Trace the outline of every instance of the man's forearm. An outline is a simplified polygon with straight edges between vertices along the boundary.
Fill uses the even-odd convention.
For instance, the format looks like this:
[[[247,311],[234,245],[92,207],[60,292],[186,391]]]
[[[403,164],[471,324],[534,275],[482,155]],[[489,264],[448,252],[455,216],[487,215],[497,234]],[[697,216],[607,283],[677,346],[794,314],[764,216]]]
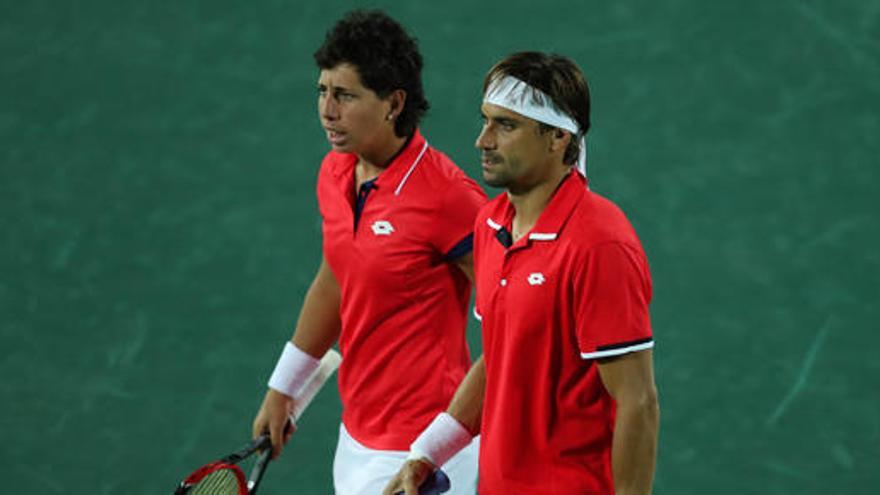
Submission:
[[[650,398],[633,405],[618,405],[612,450],[612,462],[615,490],[617,495],[642,495],[651,493],[655,466],[659,423],[659,406],[656,398]]]
[[[485,366],[482,355],[472,366],[458,388],[448,408],[447,412],[459,422],[474,436],[479,435],[485,387]]]

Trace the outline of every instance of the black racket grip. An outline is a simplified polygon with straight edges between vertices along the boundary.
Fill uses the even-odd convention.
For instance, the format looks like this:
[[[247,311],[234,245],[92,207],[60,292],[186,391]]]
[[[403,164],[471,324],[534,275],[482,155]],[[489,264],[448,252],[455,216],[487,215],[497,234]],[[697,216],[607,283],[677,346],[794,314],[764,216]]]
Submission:
[[[438,469],[420,486],[419,491],[420,495],[438,495],[446,492],[451,488],[451,483],[447,475],[442,470]]]
[[[265,433],[253,441],[258,445],[258,449],[262,451],[258,457],[248,477],[248,493],[252,495],[256,494],[269,463],[272,461],[271,452],[272,448],[271,439],[268,433]],[[294,426],[289,420],[285,425],[284,434],[289,433]]]
[[[451,483],[447,475],[442,470],[437,469],[419,486],[419,495],[438,495],[446,492],[451,488]],[[395,495],[404,495],[403,491],[395,492]]]
[[[249,474],[247,483],[248,493],[252,495],[256,494],[269,463],[271,460],[271,444],[269,443],[264,450],[258,457]]]

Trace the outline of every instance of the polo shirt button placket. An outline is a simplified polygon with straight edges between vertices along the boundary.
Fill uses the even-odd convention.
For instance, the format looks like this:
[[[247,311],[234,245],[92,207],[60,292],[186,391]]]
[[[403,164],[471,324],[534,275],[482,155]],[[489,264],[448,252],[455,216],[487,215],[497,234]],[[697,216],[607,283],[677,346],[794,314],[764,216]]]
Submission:
[[[494,299],[495,301],[496,307],[502,308],[506,308],[507,302],[507,293],[506,288],[508,281],[506,270],[502,270],[498,283],[497,290],[493,292],[495,293]],[[502,309],[502,311],[506,311],[506,309]]]
[[[510,262],[510,252],[506,252],[502,264],[501,276],[499,282],[500,287],[504,288],[508,285],[509,277],[509,268],[508,266]]]

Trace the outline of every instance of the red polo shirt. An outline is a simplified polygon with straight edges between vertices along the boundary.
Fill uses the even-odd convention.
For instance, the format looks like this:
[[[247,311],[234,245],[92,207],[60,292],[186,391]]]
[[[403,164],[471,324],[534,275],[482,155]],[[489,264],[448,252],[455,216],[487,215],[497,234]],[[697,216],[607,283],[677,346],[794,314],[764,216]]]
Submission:
[[[384,450],[405,450],[436,414],[444,410],[471,363],[464,333],[471,285],[461,271],[449,264],[455,258],[471,251],[474,218],[486,199],[483,191],[443,154],[431,148],[418,130],[388,167],[374,181],[368,181],[356,195],[354,171],[357,155],[328,152],[319,172],[317,192],[323,223],[323,253],[341,288],[341,322],[340,348],[343,358],[338,378],[343,410],[342,421],[351,436],[367,447]]]
[[[615,415],[615,404],[601,382],[595,359],[653,347],[648,308],[651,297],[650,273],[640,242],[623,213],[612,203],[587,189],[584,177],[574,170],[562,182],[530,233],[510,246],[510,233],[515,210],[504,193],[482,208],[475,225],[476,313],[481,318],[487,379],[481,431],[480,488],[481,495],[612,494],[611,447]]]

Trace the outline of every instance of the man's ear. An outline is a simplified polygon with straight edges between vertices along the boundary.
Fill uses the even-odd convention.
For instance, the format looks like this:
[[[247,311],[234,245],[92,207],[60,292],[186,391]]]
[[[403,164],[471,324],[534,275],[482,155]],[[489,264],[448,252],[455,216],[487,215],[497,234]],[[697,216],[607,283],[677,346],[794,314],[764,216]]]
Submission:
[[[550,142],[550,151],[553,152],[561,151],[563,152],[571,141],[572,137],[571,133],[562,129],[557,128],[553,130],[552,136]]]

